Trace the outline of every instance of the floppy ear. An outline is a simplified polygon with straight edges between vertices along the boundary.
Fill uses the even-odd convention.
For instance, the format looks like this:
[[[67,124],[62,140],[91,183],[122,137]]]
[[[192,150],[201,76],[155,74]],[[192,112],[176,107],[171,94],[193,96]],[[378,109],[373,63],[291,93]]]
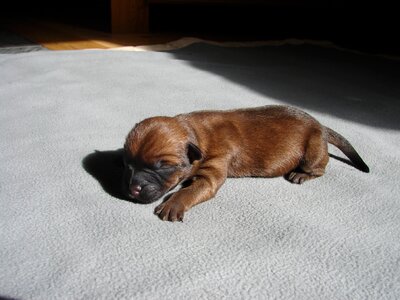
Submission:
[[[187,149],[187,155],[189,159],[191,165],[193,162],[197,160],[201,160],[203,157],[203,155],[200,149],[194,144],[190,142],[189,143]]]

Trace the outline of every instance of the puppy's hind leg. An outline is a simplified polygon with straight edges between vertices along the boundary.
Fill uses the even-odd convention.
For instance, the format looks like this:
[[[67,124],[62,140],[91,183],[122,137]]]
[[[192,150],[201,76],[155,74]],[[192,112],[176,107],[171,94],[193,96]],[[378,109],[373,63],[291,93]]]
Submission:
[[[321,130],[315,130],[311,135],[307,143],[304,156],[298,167],[284,177],[292,183],[301,184],[308,180],[316,178],[321,176],[325,173],[325,169],[329,159],[327,144],[325,139]]]

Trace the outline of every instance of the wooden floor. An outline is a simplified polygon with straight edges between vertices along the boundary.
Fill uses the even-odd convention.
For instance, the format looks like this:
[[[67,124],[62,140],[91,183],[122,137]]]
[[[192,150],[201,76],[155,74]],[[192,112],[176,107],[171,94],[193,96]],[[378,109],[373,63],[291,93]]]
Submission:
[[[41,45],[46,48],[52,50],[68,50],[91,49],[107,49],[128,46],[136,46],[157,44],[161,44],[173,41],[183,37],[177,34],[115,34],[101,32],[80,27],[50,22],[36,21],[21,21],[19,22],[11,22],[7,25],[7,29],[16,33],[31,41]]]

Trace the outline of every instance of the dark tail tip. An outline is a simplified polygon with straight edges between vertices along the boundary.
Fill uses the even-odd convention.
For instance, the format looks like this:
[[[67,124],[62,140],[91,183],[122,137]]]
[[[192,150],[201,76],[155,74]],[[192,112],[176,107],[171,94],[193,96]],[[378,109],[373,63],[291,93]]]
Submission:
[[[366,173],[369,173],[370,171],[369,167],[365,164],[364,165],[359,167],[359,170]]]
[[[355,167],[359,170],[366,173],[369,173],[370,171],[369,167],[366,164],[357,154],[355,158],[353,155],[353,159],[350,158],[352,161]]]

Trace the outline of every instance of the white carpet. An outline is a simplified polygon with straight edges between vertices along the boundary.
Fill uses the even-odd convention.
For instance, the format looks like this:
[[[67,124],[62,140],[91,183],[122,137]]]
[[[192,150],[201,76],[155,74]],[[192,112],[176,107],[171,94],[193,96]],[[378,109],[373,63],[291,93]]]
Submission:
[[[49,52],[0,55],[0,297],[15,299],[340,299],[400,299],[400,101],[399,62],[305,45],[250,48],[227,48],[198,44],[168,53],[95,51]],[[245,178],[228,180],[214,199],[192,209],[186,214],[184,223],[161,222],[152,212],[157,204],[139,205],[118,198],[119,169],[118,151],[131,127],[143,118],[156,115],[170,115],[202,109],[227,109],[281,103],[300,107],[349,139],[372,170],[367,175],[336,159],[331,159],[325,176],[300,186],[291,184],[282,178],[268,179]],[[342,156],[333,146],[329,152]]]

